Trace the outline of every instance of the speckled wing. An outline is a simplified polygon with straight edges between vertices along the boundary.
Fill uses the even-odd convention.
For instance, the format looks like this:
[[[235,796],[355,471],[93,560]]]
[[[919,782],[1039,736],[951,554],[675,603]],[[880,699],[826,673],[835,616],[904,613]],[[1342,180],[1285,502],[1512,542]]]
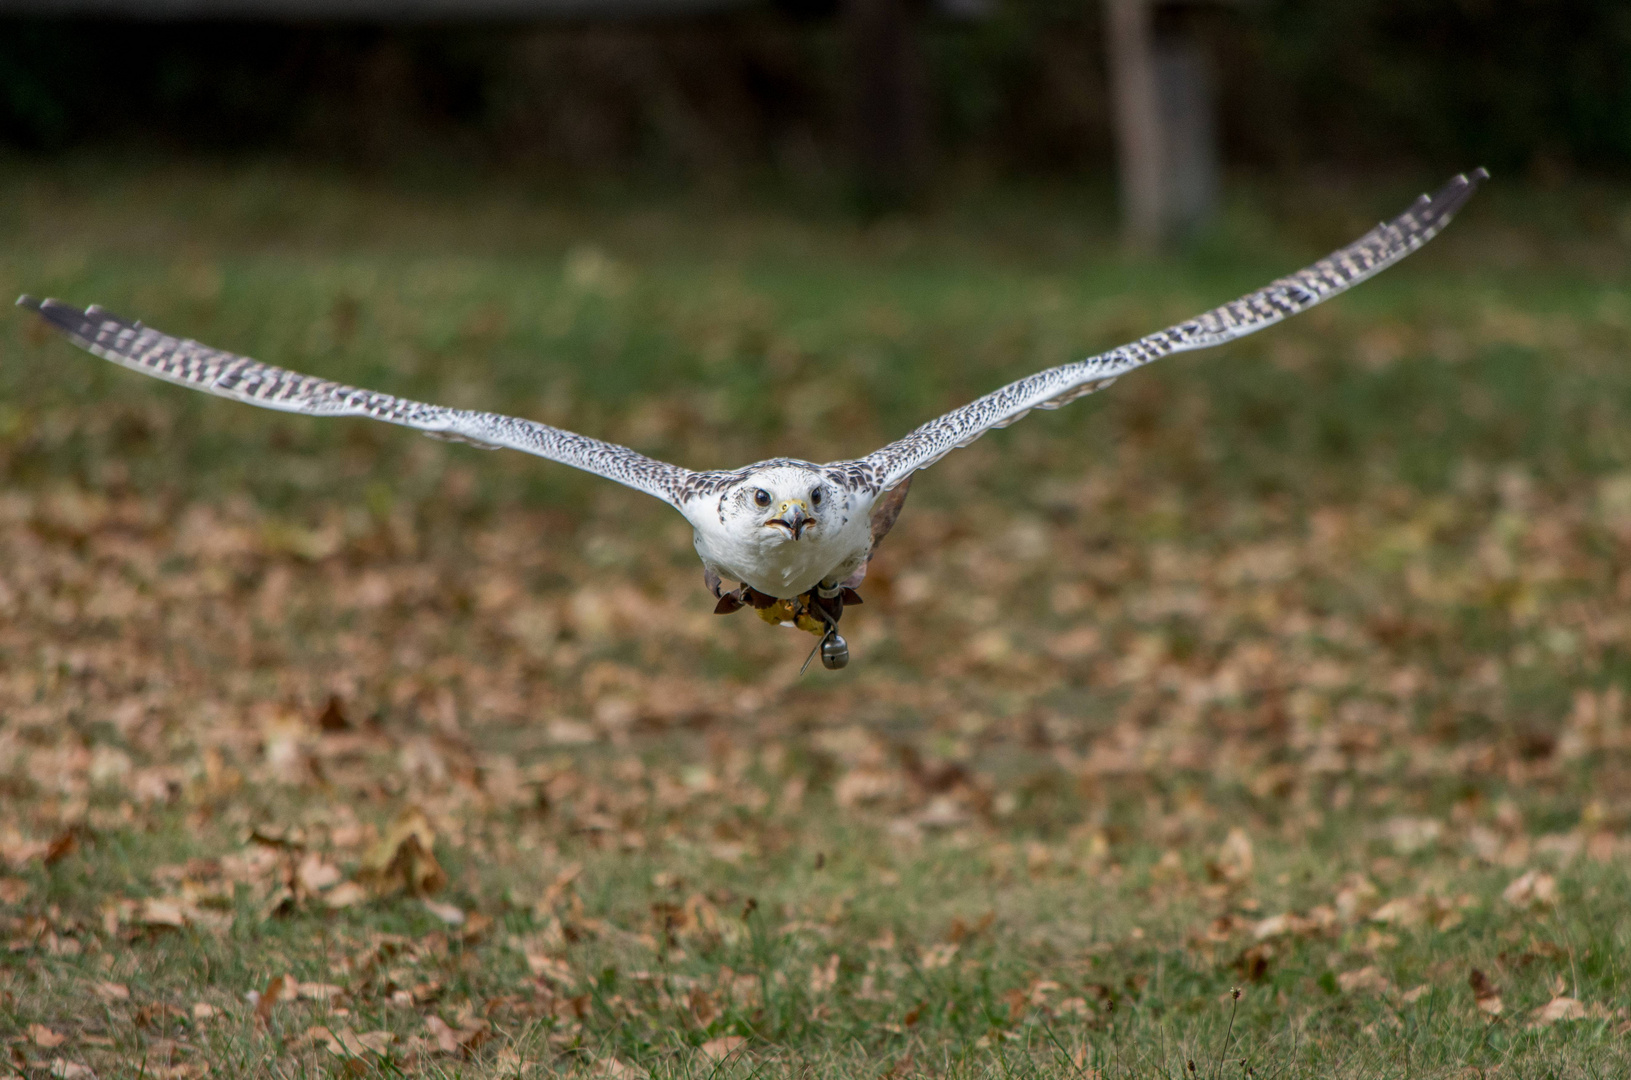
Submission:
[[[1052,368],[1013,383],[934,420],[854,464],[869,473],[876,490],[887,490],[918,469],[927,468],[953,449],[968,445],[987,431],[1009,425],[1035,409],[1055,409],[1106,386],[1125,373],[1169,354],[1214,346],[1258,331],[1338,294],[1393,265],[1437,235],[1488,174],[1480,168],[1469,175],[1458,175],[1431,197],[1424,195],[1401,215],[1376,227],[1355,242],[1306,268],[1221,307],[1108,352],[1080,361]]]
[[[630,449],[532,421],[498,414],[452,409],[357,388],[275,367],[187,340],[178,339],[93,306],[84,310],[50,299],[39,301],[24,295],[17,304],[32,309],[79,346],[100,357],[139,372],[216,395],[275,410],[317,416],[364,417],[417,429],[432,435],[487,447],[516,449],[600,475],[675,505],[690,471],[645,456]]]

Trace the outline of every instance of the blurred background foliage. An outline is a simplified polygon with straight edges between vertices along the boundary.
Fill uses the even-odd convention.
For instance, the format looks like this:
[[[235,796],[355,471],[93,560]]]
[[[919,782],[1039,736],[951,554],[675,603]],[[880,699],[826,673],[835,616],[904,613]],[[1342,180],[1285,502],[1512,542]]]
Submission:
[[[834,0],[779,0],[733,13],[686,19],[567,24],[378,25],[236,21],[136,21],[0,17],[0,145],[35,155],[112,142],[153,150],[284,151],[351,164],[380,164],[447,155],[466,162],[571,173],[692,179],[757,174],[807,183],[834,175],[842,156],[846,88],[840,22]],[[1232,167],[1285,171],[1325,164],[1347,170],[1485,165],[1552,183],[1570,170],[1623,171],[1631,162],[1631,6],[1616,0],[1266,0],[1166,12],[1205,37],[1219,71],[1224,158]],[[978,19],[925,15],[922,42],[936,162],[1000,176],[1072,173],[1106,168],[1112,154],[1101,6],[1056,0],[1003,0]]]

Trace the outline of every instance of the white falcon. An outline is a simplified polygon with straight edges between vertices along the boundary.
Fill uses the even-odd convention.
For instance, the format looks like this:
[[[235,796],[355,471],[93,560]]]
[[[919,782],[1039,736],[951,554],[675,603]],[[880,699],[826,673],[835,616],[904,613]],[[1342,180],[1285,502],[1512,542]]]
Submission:
[[[856,592],[869,561],[901,509],[912,475],[992,429],[1007,426],[1036,408],[1054,409],[1108,385],[1123,374],[1172,353],[1214,346],[1255,332],[1344,291],[1401,260],[1437,234],[1488,174],[1481,169],[1453,179],[1434,196],[1422,196],[1404,213],[1307,268],[1197,317],[1104,353],[1025,377],[935,419],[863,458],[822,464],[786,458],[763,461],[732,471],[694,471],[644,456],[628,448],[524,419],[426,404],[304,375],[174,337],[92,306],[84,310],[53,300],[18,299],[85,350],[135,371],[250,404],[307,415],[368,417],[483,446],[517,449],[594,473],[665,500],[687,518],[720,614],[751,605],[768,621],[816,632],[825,667],[840,668],[848,662],[848,647],[835,629],[845,605],[861,602]],[[725,579],[739,586],[724,592]]]

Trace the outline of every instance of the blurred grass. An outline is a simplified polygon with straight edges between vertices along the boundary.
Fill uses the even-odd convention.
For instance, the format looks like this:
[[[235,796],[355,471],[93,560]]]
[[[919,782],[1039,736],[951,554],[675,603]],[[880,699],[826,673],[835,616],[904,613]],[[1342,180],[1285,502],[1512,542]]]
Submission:
[[[1627,1062],[1631,770],[1623,727],[1631,493],[1631,193],[1607,186],[1535,191],[1497,181],[1428,249],[1341,300],[1231,347],[1165,361],[1098,396],[991,436],[923,475],[853,617],[857,662],[841,676],[794,676],[807,642],[746,619],[712,619],[685,529],[655,501],[523,456],[448,446],[380,425],[287,418],[144,380],[69,349],[18,314],[0,321],[0,469],[3,519],[0,840],[75,835],[76,852],[6,856],[26,892],[8,907],[0,1018],[18,1071],[48,1071],[56,1053],[119,1076],[150,1055],[174,1076],[376,1068],[481,1075],[530,1069],[711,1075],[701,1044],[746,1038],[724,1073],[1182,1076],[1304,1076],[1615,1075]],[[956,196],[916,217],[860,225],[832,211],[744,198],[597,203],[486,180],[415,189],[267,166],[184,168],[92,161],[0,168],[0,289],[92,303],[265,361],[427,400],[534,416],[701,468],[788,454],[823,460],[856,455],[1009,378],[1119,343],[1245,292],[1342,244],[1437,181],[1241,189],[1216,230],[1161,261],[1120,254],[1103,191],[1021,190]],[[409,802],[436,818],[451,900],[498,923],[468,941],[400,896],[330,912],[315,893],[268,917],[275,872],[228,890],[229,929],[148,930],[116,907],[213,873],[157,869],[270,844],[244,838],[267,823],[306,830],[280,874],[311,852],[354,872],[353,825],[382,829]],[[242,996],[281,972],[346,987],[345,1014],[300,1003],[258,1022]],[[344,1062],[299,1037],[313,1023],[395,1031],[401,1054]],[[407,936],[392,987],[438,983],[434,998],[403,1004],[355,963],[388,932]],[[463,1061],[424,1044],[427,1013],[497,1033]],[[1557,877],[1554,903],[1500,897],[1528,869]],[[1470,968],[1501,985],[1505,1018],[1492,1023],[1474,1007]],[[1331,924],[1276,935],[1264,918],[1342,908]],[[1583,1019],[1543,1027],[1534,1012],[1558,995],[1583,1001]],[[197,1001],[223,1011],[214,1022],[138,1010]],[[353,718],[342,736],[315,726],[331,692]],[[97,979],[131,991],[87,1014],[80,1003]],[[77,1039],[55,1052],[28,1033],[39,1022]],[[567,975],[528,975],[529,953],[558,959]]]

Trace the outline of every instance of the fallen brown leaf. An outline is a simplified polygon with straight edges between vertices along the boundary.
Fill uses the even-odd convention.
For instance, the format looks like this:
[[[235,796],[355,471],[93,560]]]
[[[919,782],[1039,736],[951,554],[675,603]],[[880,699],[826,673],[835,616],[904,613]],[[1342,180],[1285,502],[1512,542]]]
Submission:
[[[371,895],[367,889],[352,880],[341,883],[324,895],[323,902],[328,908],[336,910],[351,907],[366,901]]]
[[[429,912],[444,923],[450,926],[459,926],[465,923],[466,917],[465,912],[455,905],[426,899],[421,902]]]
[[[1584,1005],[1573,997],[1557,996],[1534,1012],[1530,1027],[1545,1027],[1561,1021],[1570,1021],[1584,1019],[1587,1014]]]
[[[502,1048],[495,1057],[494,1066],[495,1073],[500,1077],[509,1078],[524,1076],[527,1071],[526,1062],[521,1053],[513,1044]]]
[[[331,695],[318,718],[318,727],[325,732],[337,732],[349,730],[351,726],[347,718],[343,702],[339,695]]]
[[[466,918],[460,938],[467,944],[475,943],[485,937],[495,924],[492,917],[476,911],[466,912]]]
[[[426,1017],[426,1026],[441,1053],[463,1055],[472,1051],[490,1036],[491,1024],[483,1019],[474,1019],[456,1028],[449,1025],[434,1013]]]
[[[76,827],[72,827],[58,834],[50,843],[44,855],[44,861],[46,865],[50,866],[77,852],[80,846],[80,830]]]
[[[1334,905],[1339,918],[1345,922],[1351,922],[1364,917],[1374,908],[1379,892],[1374,884],[1367,878],[1352,874],[1334,896]]]
[[[728,1035],[713,1038],[703,1043],[700,1048],[702,1054],[715,1063],[722,1061],[740,1049],[746,1041],[742,1036]]]
[[[156,928],[182,929],[188,925],[187,914],[182,905],[176,901],[158,898],[145,898],[137,910],[136,921],[145,927]]]
[[[110,982],[98,982],[93,987],[93,991],[104,1000],[113,1001],[129,1000],[130,994],[128,987],[122,984]]]
[[[1375,922],[1402,927],[1412,927],[1424,921],[1427,913],[1422,900],[1417,897],[1399,897],[1385,903],[1370,913],[1369,918]]]
[[[8,835],[0,835],[0,855],[12,868],[20,868],[32,860],[42,858],[50,848],[50,843],[46,841],[29,840],[12,833]]]
[[[317,893],[336,885],[341,881],[342,875],[339,869],[315,853],[309,853],[302,859],[295,872],[295,880],[304,891],[309,894]]]
[[[575,881],[581,875],[583,868],[580,863],[571,863],[564,867],[556,876],[535,905],[535,911],[541,916],[548,916],[573,887]]]
[[[394,1039],[394,1034],[383,1029],[359,1034],[348,1027],[333,1029],[319,1025],[308,1029],[304,1036],[305,1041],[323,1044],[332,1053],[346,1057],[358,1058],[370,1054],[383,1054]]]
[[[136,1011],[133,1017],[134,1022],[142,1026],[162,1027],[170,1023],[186,1019],[186,1015],[179,1009],[166,1003],[154,1002],[143,1006]]]
[[[434,832],[424,811],[412,806],[401,815],[377,844],[365,856],[356,880],[381,895],[404,890],[415,896],[424,896],[437,891],[446,884],[446,875],[433,855]]]
[[[257,997],[254,1013],[257,1020],[264,1024],[269,1021],[273,1007],[280,1002],[295,999],[298,995],[298,983],[292,975],[285,974],[272,977]]]
[[[1383,832],[1390,841],[1395,852],[1402,856],[1410,856],[1427,849],[1437,843],[1443,832],[1443,823],[1432,818],[1397,816],[1384,823]]]
[[[1508,903],[1518,907],[1543,907],[1553,905],[1557,902],[1557,891],[1555,879],[1551,875],[1531,869],[1511,882],[1502,893],[1502,898]]]
[[[433,1014],[426,1017],[426,1027],[437,1046],[443,1053],[452,1054],[459,1053],[461,1048],[457,1033],[452,1027],[438,1017]]]
[[[296,907],[296,898],[292,890],[286,886],[278,885],[269,892],[260,905],[259,917],[263,921],[293,912]]]
[[[337,985],[307,982],[299,982],[297,992],[298,999],[310,1000],[328,1003],[336,1000],[344,994],[343,988]]]
[[[1499,989],[1482,970],[1473,967],[1469,972],[1469,985],[1473,992],[1477,1009],[1481,1012],[1493,1018],[1498,1016],[1504,1011],[1504,1004]]]
[[[209,1073],[209,1064],[202,1062],[180,1062],[171,1064],[161,1064],[149,1066],[146,1072],[156,1080],[194,1080]]]
[[[575,981],[570,965],[563,960],[552,957],[542,953],[528,952],[525,957],[530,971],[534,976],[545,978],[569,990]]]
[[[306,841],[305,831],[297,826],[283,826],[267,823],[261,823],[252,827],[249,838],[251,842],[269,847],[297,850],[304,848]]]
[[[29,1041],[35,1045],[44,1049],[50,1049],[61,1045],[67,1041],[67,1036],[56,1032],[47,1026],[38,1023],[29,1025],[27,1033]]]
[[[1375,966],[1366,967],[1337,975],[1337,981],[1340,988],[1344,993],[1366,993],[1379,995],[1384,994],[1391,989],[1391,982]]]
[[[830,955],[826,963],[812,966],[810,978],[810,993],[814,996],[820,996],[831,990],[836,983],[840,964],[840,959],[836,953]]]
[[[1229,831],[1210,868],[1218,879],[1236,884],[1244,882],[1251,877],[1255,867],[1254,849],[1248,834],[1240,827],[1233,827]]]

